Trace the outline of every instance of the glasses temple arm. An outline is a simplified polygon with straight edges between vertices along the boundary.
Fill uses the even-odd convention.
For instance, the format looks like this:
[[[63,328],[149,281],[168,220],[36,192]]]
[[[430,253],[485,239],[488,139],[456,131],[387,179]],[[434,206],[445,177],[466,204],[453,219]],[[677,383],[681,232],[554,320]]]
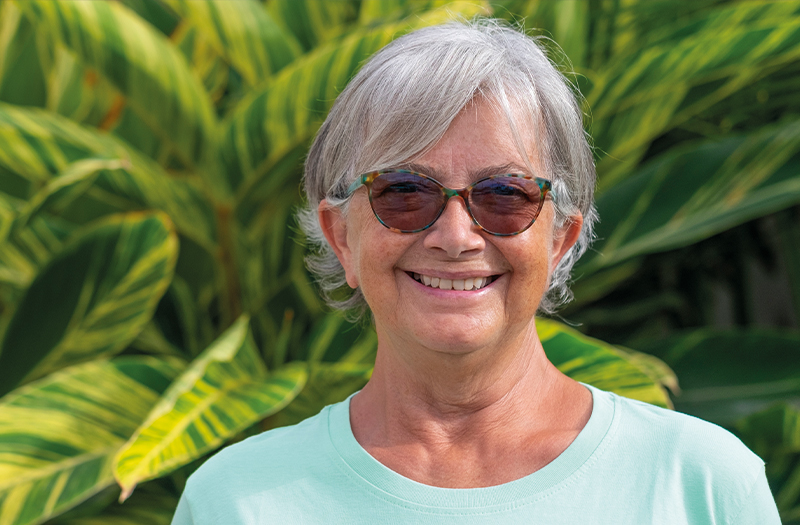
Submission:
[[[347,196],[352,195],[361,185],[365,184],[366,179],[366,175],[361,175],[348,187],[347,192]]]

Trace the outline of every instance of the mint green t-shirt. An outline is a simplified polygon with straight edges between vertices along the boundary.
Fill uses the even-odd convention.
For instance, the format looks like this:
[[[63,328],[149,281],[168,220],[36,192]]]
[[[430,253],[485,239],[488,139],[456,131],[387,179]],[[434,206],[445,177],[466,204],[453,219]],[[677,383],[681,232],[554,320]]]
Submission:
[[[763,462],[730,433],[717,426],[692,417],[648,405],[589,387],[594,401],[590,420],[573,443],[550,464],[523,478],[497,486],[471,489],[446,489],[421,484],[397,474],[370,456],[355,440],[349,421],[349,400],[330,406],[298,425],[272,430],[227,448],[210,459],[190,477],[173,520],[173,525],[304,524],[382,524],[386,523],[477,524],[636,524],[689,524],[764,525],[781,524],[766,480]]]

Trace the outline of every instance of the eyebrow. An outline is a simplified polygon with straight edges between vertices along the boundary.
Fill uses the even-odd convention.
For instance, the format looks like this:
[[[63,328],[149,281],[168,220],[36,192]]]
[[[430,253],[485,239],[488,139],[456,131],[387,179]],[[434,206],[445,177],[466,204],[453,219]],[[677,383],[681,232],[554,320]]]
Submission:
[[[472,180],[479,180],[493,175],[510,174],[509,173],[530,175],[529,170],[515,163],[507,163],[507,164],[483,167],[479,169],[468,172]],[[443,174],[432,167],[414,163],[406,163],[398,167],[399,168],[421,173],[432,177],[438,180],[443,177]]]

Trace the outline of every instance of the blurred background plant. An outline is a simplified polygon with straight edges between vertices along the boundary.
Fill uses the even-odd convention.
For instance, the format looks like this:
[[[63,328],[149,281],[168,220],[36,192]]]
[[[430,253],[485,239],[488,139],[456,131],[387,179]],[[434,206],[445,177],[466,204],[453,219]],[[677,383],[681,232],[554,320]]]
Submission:
[[[768,475],[785,523],[800,522],[800,109],[800,1],[564,0],[560,1],[314,0],[122,0],[114,2],[6,1],[0,9],[0,524],[168,524],[187,476],[219,447],[267,429],[297,422],[360,388],[369,377],[376,341],[370,325],[354,325],[324,308],[303,266],[304,244],[293,218],[305,149],[336,96],[364,60],[392,39],[416,27],[483,14],[520,22],[559,43],[569,61],[547,40],[543,41],[586,96],[587,125],[597,147],[599,242],[576,269],[575,301],[554,320],[539,320],[540,334],[550,359],[572,377],[625,395],[691,413],[730,428],[767,461]]]

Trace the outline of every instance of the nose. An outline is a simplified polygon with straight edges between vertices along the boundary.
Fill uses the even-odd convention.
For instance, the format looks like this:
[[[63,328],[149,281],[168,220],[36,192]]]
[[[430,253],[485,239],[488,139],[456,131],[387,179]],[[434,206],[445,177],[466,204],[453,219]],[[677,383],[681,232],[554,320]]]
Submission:
[[[456,196],[449,199],[442,214],[434,224],[428,230],[423,243],[424,248],[444,251],[451,258],[457,258],[465,253],[481,251],[485,245],[485,240],[480,229],[473,221],[467,210],[465,201],[460,197]]]

